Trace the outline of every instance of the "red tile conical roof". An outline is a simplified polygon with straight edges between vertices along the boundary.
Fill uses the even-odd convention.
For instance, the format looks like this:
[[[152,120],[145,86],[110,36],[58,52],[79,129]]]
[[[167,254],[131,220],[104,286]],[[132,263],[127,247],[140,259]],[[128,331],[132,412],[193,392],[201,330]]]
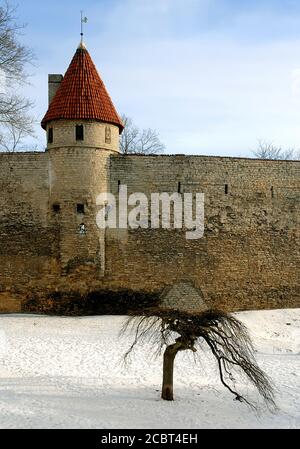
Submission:
[[[101,79],[93,62],[86,48],[81,44],[78,48],[53,99],[50,104],[48,110],[40,124],[45,130],[47,121],[59,119],[93,119],[117,125],[122,133],[124,126]]]

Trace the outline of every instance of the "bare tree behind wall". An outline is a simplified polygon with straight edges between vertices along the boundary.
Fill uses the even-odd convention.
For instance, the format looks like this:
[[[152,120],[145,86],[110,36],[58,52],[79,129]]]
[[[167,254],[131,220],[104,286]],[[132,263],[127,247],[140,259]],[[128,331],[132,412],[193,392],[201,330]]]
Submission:
[[[150,128],[141,130],[136,126],[131,118],[123,114],[121,117],[124,125],[124,129],[120,137],[120,149],[121,153],[126,154],[143,154],[148,155],[161,153],[165,150],[165,145],[160,141],[158,132]]]
[[[32,103],[20,93],[22,86],[28,82],[28,75],[26,72],[26,67],[33,62],[34,58],[32,51],[25,45],[21,44],[21,36],[26,26],[18,23],[16,16],[17,13],[16,8],[6,1],[0,4],[0,150],[5,151],[15,151],[22,143],[24,137],[33,134],[33,126],[34,120],[31,114]]]
[[[130,316],[122,329],[121,334],[134,332],[134,340],[124,357],[125,361],[139,342],[148,342],[157,355],[164,349],[163,362],[163,376],[161,397],[165,400],[173,401],[173,377],[175,356],[181,351],[191,351],[196,354],[206,345],[214,356],[221,383],[234,395],[236,400],[246,403],[252,407],[257,408],[257,404],[244,395],[238,392],[237,386],[239,376],[243,377],[256,388],[259,394],[271,409],[276,410],[271,383],[267,376],[258,366],[254,357],[254,349],[246,327],[236,318],[231,315],[221,311],[211,310],[196,314],[187,313],[176,310],[160,309],[144,311],[143,316]]]
[[[291,148],[285,149],[280,146],[277,146],[270,142],[259,140],[257,149],[253,153],[256,158],[260,159],[283,160],[300,160],[300,150],[295,150],[297,149]]]

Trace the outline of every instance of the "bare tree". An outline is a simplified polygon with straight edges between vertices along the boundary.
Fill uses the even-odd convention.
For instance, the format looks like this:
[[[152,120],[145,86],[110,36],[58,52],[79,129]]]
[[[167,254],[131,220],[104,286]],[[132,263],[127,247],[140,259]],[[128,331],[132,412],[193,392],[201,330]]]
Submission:
[[[239,400],[255,408],[257,405],[236,391],[234,373],[243,374],[257,389],[259,393],[271,409],[276,407],[271,383],[266,375],[258,366],[254,357],[254,351],[251,340],[246,327],[237,319],[231,315],[220,311],[211,310],[197,314],[186,313],[177,310],[157,309],[153,310],[149,309],[141,316],[133,316],[129,317],[121,332],[134,331],[135,337],[131,346],[124,357],[125,361],[137,343],[146,340],[156,347],[158,355],[165,346],[163,361],[163,377],[161,398],[167,400],[173,400],[173,371],[175,357],[179,351],[189,350],[196,352],[206,343],[216,360],[221,383]]]
[[[296,151],[295,149],[287,149],[285,150],[281,147],[276,146],[272,143],[264,141],[259,141],[257,149],[253,153],[255,157],[261,159],[284,160],[300,160],[300,150]]]
[[[121,153],[126,154],[145,154],[149,155],[163,152],[166,146],[160,141],[158,132],[150,128],[141,130],[134,124],[132,119],[123,114],[121,117],[124,125],[124,129],[121,135],[120,140],[120,149]]]
[[[25,151],[28,148],[23,143],[23,139],[29,135],[33,135],[33,120],[29,117],[23,117],[22,126],[17,127],[9,123],[5,124],[0,127],[0,148],[7,152],[13,152],[17,150]],[[32,150],[37,149],[37,145],[31,146],[30,149]]]
[[[33,52],[19,41],[20,35],[25,26],[21,25],[16,22],[16,9],[7,2],[4,2],[0,7],[0,132],[1,136],[0,143],[2,148],[7,151],[15,149],[25,135],[33,134],[33,120],[31,116],[30,111],[32,103],[21,95],[17,92],[23,84],[27,82],[28,75],[25,71],[26,65],[33,62]]]

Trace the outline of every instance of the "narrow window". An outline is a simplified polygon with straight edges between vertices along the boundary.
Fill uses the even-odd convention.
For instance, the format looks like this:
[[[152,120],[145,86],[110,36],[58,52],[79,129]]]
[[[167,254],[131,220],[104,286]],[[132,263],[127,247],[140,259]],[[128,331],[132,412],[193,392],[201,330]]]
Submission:
[[[80,203],[78,203],[77,206],[77,213],[80,214],[84,214],[85,212],[84,208],[84,204]]]
[[[108,126],[106,126],[105,129],[105,143],[106,143],[110,144],[111,142],[111,128]]]
[[[60,205],[58,204],[53,204],[52,207],[53,212],[55,213],[59,213],[60,211]]]
[[[53,129],[51,126],[48,130],[48,143],[51,143],[49,144],[53,143]]]
[[[274,190],[273,185],[270,190],[271,190],[271,198],[274,198]]]
[[[228,193],[228,184],[225,184],[225,190],[224,188],[225,191],[226,196]]]
[[[120,186],[121,182],[122,181],[118,180],[118,193],[120,190]]]
[[[181,182],[178,182],[178,187],[177,192],[180,193],[181,193]]]
[[[82,141],[84,140],[84,136],[83,125],[76,125],[76,141]]]

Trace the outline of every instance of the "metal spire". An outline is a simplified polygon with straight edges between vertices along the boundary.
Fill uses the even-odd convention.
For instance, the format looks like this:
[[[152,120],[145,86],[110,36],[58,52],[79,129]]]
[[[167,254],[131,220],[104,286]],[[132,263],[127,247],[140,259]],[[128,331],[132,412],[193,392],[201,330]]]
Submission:
[[[83,44],[83,23],[87,23],[87,19],[88,20],[86,16],[83,16],[83,12],[81,9],[81,34],[80,32],[81,38],[81,44]]]

